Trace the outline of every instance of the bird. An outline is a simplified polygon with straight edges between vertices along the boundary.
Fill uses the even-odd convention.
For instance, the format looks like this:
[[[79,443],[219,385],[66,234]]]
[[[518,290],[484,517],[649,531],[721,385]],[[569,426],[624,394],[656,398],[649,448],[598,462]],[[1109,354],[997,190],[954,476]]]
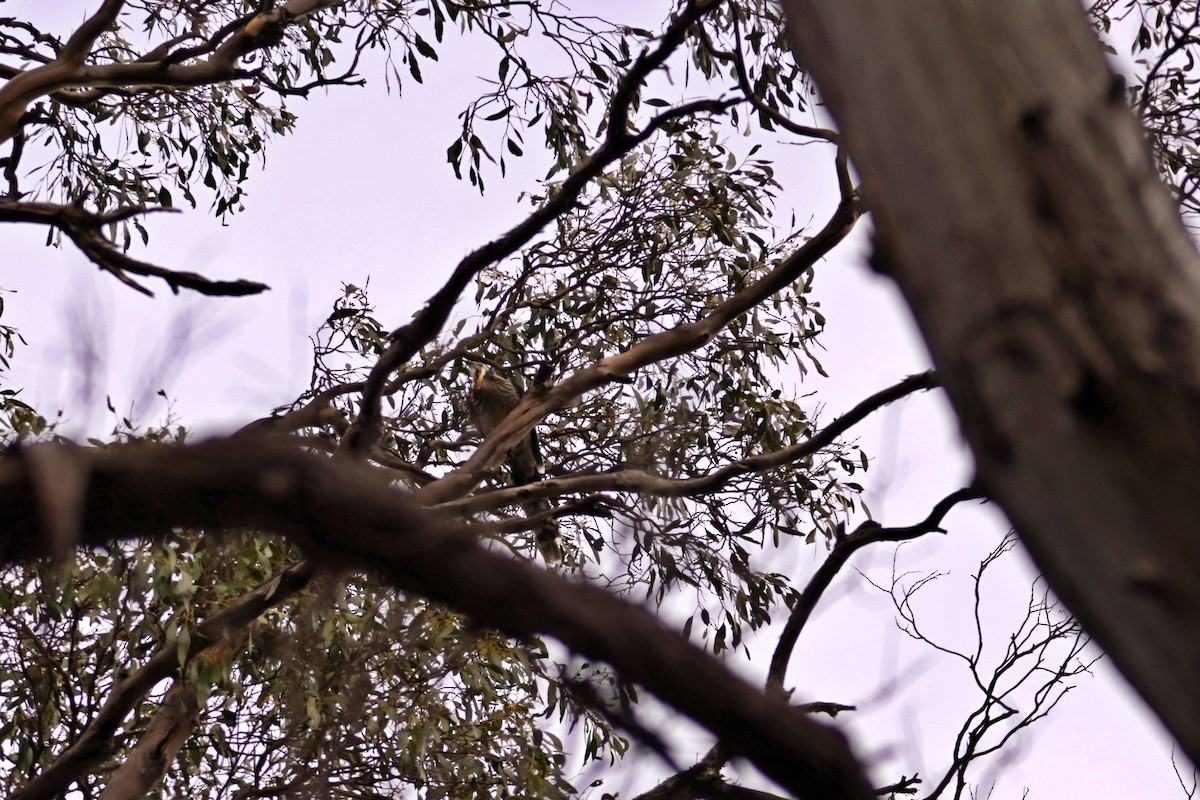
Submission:
[[[482,436],[488,436],[520,402],[521,393],[513,382],[489,366],[481,366],[477,371],[468,403],[472,423]],[[528,436],[515,443],[507,453],[506,460],[514,486],[536,482],[542,478],[542,463],[536,431],[531,430]],[[553,517],[548,517],[538,524],[535,534],[538,549],[546,563],[551,564],[561,561],[560,534],[557,522]],[[522,503],[526,516],[532,516],[549,511],[552,505],[545,498]]]

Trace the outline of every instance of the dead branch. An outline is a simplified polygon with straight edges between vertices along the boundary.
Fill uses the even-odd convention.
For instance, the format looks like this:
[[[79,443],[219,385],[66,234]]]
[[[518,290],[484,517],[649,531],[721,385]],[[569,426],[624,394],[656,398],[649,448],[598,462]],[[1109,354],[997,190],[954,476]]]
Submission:
[[[942,520],[958,503],[985,497],[978,489],[964,488],[950,494],[937,503],[925,520],[908,527],[885,528],[872,521],[862,524],[855,532],[836,541],[832,551],[813,576],[792,609],[774,653],[768,673],[767,688],[781,693],[789,661],[799,636],[824,592],[841,569],[855,552],[871,544],[886,541],[896,542],[914,539],[931,532],[945,532],[939,527]]]

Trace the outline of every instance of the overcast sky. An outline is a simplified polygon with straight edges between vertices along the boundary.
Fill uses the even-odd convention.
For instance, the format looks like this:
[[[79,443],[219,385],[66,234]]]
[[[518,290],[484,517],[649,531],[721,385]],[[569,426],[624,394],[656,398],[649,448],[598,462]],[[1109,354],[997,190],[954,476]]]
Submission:
[[[459,128],[457,114],[495,66],[470,46],[450,36],[437,65],[423,64],[425,85],[407,85],[402,98],[385,94],[379,63],[364,67],[369,87],[340,89],[288,104],[301,117],[295,134],[270,143],[265,171],[249,180],[245,211],[222,224],[201,209],[148,218],[151,246],[134,254],[156,263],[216,277],[265,281],[273,290],[255,299],[208,299],[151,285],[158,297],[144,298],[99,272],[74,250],[44,248],[45,230],[10,225],[0,229],[5,255],[6,323],[16,325],[30,343],[16,358],[11,380],[46,415],[65,410],[64,432],[77,438],[105,433],[113,423],[103,399],[147,422],[160,421],[166,407],[155,391],[165,389],[181,422],[209,435],[227,431],[295,398],[308,384],[311,334],[328,313],[342,282],[369,283],[385,328],[403,323],[440,284],[460,257],[519,218],[518,193],[534,189],[546,166],[535,155],[511,163],[507,181],[491,174],[487,197],[454,178],[444,154]],[[909,641],[896,630],[890,602],[847,569],[803,636],[788,683],[798,687],[797,698],[859,704],[862,712],[846,719],[861,755],[878,766],[876,776],[889,781],[916,771],[930,778],[946,767],[952,736],[974,701],[961,666]],[[1019,798],[1025,785],[1033,798],[1183,798],[1172,770],[1169,741],[1104,663],[1057,710],[1022,740],[994,776],[1001,779],[993,798]],[[803,387],[826,421],[869,394],[928,366],[904,307],[889,283],[865,269],[862,231],[819,267],[815,290],[829,324],[821,340],[828,379],[810,373]],[[969,481],[970,467],[947,406],[939,394],[925,394],[876,414],[855,432],[874,461],[864,480],[871,509],[885,525],[906,525],[924,518],[933,502]],[[920,608],[933,629],[953,639],[969,633],[970,572],[1008,527],[995,511],[975,508],[955,510],[945,523],[950,533],[901,548],[901,569],[950,572]],[[819,226],[835,204],[827,153],[780,146],[781,221],[791,212]],[[1014,614],[1023,610],[1032,573],[1022,556],[1015,556],[988,587],[990,632],[1002,642]],[[96,3],[9,0],[4,13],[21,18],[35,13],[63,17],[60,35]],[[892,547],[861,555],[853,564],[880,582],[891,573]],[[824,552],[817,545],[797,561],[775,567],[810,571]],[[760,678],[766,664],[754,664],[748,673]]]

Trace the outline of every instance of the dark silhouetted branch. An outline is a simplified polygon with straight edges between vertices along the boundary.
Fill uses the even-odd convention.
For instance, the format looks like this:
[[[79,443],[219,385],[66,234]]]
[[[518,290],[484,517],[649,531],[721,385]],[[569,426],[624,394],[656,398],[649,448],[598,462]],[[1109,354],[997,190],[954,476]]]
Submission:
[[[105,236],[102,227],[127,220],[134,216],[158,212],[175,212],[170,208],[124,208],[108,212],[94,212],[84,209],[81,204],[32,203],[0,198],[0,222],[24,222],[51,226],[61,231],[96,265],[130,287],[146,295],[154,294],[129,275],[160,278],[177,294],[181,288],[212,296],[242,296],[260,293],[269,288],[264,284],[247,280],[215,281],[195,273],[166,269],[130,257]]]
[[[649,613],[595,588],[492,552],[477,543],[475,530],[432,513],[386,483],[377,471],[351,462],[314,456],[270,437],[242,437],[192,445],[84,452],[87,482],[79,541],[93,545],[136,536],[162,537],[178,526],[213,531],[251,528],[285,534],[327,569],[369,569],[400,590],[424,596],[512,636],[550,635],[583,656],[609,662],[625,681],[641,686],[712,732],[733,755],[740,755],[801,799],[869,800],[873,795],[842,736],[735,677],[717,661],[656,621]],[[47,556],[24,459],[0,457],[0,562]]]
[[[825,590],[852,555],[862,548],[875,543],[887,541],[896,542],[909,540],[933,532],[945,532],[939,527],[943,518],[960,502],[984,498],[983,492],[972,488],[965,488],[952,493],[937,503],[925,520],[908,527],[885,528],[872,521],[864,523],[853,533],[837,540],[830,554],[821,565],[791,609],[791,613],[778,642],[769,668],[767,688],[781,693],[790,657],[798,638]]]

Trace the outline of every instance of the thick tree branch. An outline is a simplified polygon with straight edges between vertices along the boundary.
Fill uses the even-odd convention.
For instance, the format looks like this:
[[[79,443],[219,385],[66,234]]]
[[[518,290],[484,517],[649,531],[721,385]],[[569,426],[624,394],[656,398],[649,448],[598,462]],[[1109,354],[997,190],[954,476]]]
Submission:
[[[910,305],[974,456],[980,484],[1006,512],[1043,575],[1162,719],[1193,760],[1200,760],[1200,540],[1196,533],[1196,498],[1200,496],[1200,260],[1171,193],[1162,186],[1146,139],[1079,3],[1074,0],[1018,0],[1002,5],[953,0],[911,6],[784,0],[792,39],[816,82],[860,174],[876,226],[875,266],[895,278]]]
[[[256,420],[244,426],[236,432],[235,436],[256,436],[264,434],[281,435],[292,434],[306,428],[315,428],[330,426],[339,432],[344,431],[347,424],[344,414],[333,406],[329,398],[317,398],[285,413]]]
[[[729,758],[727,751],[719,746],[714,746],[699,760],[692,766],[668,777],[651,789],[632,799],[635,800],[693,800],[697,796],[696,785],[720,779],[721,770]]]
[[[626,470],[590,475],[571,476],[540,481],[536,483],[479,493],[466,498],[441,504],[437,509],[456,514],[466,514],[492,510],[526,500],[560,497],[567,494],[615,491],[634,492],[643,495],[665,497],[683,497],[700,495],[718,490],[733,480],[746,474],[762,472],[796,462],[818,452],[831,444],[875,410],[915,392],[932,389],[937,385],[936,376],[931,371],[911,376],[865,399],[817,433],[803,441],[780,450],[749,456],[721,467],[704,476],[680,479],[663,477],[640,470]]]
[[[375,472],[352,463],[311,456],[284,442],[239,438],[186,447],[154,447],[114,451],[86,451],[87,487],[80,541],[95,544],[136,536],[163,536],[176,526],[214,531],[249,528],[274,531],[288,536],[324,565],[373,570],[399,590],[420,594],[512,636],[551,635],[579,654],[611,663],[624,680],[640,685],[714,733],[731,752],[743,756],[798,797],[867,800],[873,796],[841,736],[734,677],[720,663],[661,626],[649,614],[598,589],[487,551],[475,541],[470,528],[442,520],[384,484]],[[0,458],[0,559],[6,562],[45,555],[48,549],[35,525],[37,500],[23,459]]]
[[[200,718],[200,710],[196,687],[188,682],[176,680],[163,699],[137,744],[131,750],[128,757],[109,777],[99,800],[140,800],[148,796],[162,778],[185,742],[192,734]]]
[[[82,64],[84,60],[99,37],[116,19],[124,4],[124,0],[105,0],[100,9],[91,17],[84,22],[67,41],[58,55],[58,60],[65,63]]]

